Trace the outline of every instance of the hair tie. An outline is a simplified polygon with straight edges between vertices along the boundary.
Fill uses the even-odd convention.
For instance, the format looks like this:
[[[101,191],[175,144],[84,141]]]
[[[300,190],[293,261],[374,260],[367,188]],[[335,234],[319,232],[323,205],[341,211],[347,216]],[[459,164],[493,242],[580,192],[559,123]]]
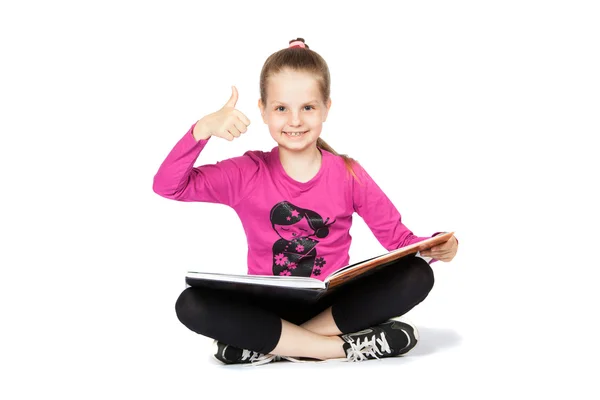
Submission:
[[[289,48],[295,47],[299,47],[306,48],[305,43],[301,41],[297,40],[290,43]]]

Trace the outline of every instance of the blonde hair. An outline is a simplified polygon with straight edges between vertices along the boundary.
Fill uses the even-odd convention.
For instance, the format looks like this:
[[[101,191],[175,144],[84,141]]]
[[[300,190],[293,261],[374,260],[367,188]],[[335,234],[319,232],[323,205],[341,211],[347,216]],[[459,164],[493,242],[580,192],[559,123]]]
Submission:
[[[312,50],[311,51],[306,43],[304,48],[300,47],[285,48],[270,55],[265,62],[262,69],[260,77],[260,94],[262,105],[266,104],[267,96],[267,82],[269,77],[277,74],[286,69],[305,72],[313,74],[318,83],[325,104],[330,96],[330,76],[329,69],[326,62],[319,54]],[[338,156],[342,157],[349,172],[353,175],[355,179],[359,180],[353,169],[353,164],[358,162],[345,154],[338,153],[320,137],[317,139],[317,147]],[[290,40],[290,44],[295,41],[305,42],[303,38],[299,38]]]

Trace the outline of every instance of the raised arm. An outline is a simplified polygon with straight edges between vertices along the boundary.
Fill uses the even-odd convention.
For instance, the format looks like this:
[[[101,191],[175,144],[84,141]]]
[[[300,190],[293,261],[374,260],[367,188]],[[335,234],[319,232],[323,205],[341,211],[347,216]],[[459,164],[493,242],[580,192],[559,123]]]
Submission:
[[[154,192],[166,198],[182,201],[193,201],[219,203],[233,206],[243,199],[248,193],[258,173],[259,166],[256,158],[251,155],[246,155],[221,161],[213,164],[194,167],[195,162],[213,135],[231,141],[247,131],[247,127],[250,123],[247,117],[235,108],[238,97],[237,89],[232,86],[232,95],[225,105],[217,111],[204,117],[192,126],[188,132],[176,144],[161,165],[154,178],[153,188]]]

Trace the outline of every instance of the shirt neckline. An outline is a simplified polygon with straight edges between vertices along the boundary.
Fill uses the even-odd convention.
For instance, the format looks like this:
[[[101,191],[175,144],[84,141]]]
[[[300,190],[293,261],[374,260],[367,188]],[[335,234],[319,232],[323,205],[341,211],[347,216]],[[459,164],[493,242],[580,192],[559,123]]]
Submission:
[[[294,179],[288,175],[283,166],[279,157],[279,147],[275,146],[271,151],[272,157],[272,161],[277,171],[282,177],[286,182],[298,188],[307,189],[313,186],[320,178],[324,173],[327,167],[327,163],[329,159],[327,151],[319,148],[322,156],[321,161],[321,165],[319,170],[315,176],[306,182],[300,182]]]

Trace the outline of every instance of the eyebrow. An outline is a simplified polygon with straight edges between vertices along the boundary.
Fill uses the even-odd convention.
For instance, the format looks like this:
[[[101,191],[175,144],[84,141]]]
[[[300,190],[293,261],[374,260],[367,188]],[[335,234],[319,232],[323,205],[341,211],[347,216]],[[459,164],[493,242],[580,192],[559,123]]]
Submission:
[[[278,104],[288,105],[286,103],[279,101],[276,100],[271,102],[271,105]],[[309,101],[305,103],[304,104],[304,105],[312,103],[316,103],[319,101],[315,99]]]

